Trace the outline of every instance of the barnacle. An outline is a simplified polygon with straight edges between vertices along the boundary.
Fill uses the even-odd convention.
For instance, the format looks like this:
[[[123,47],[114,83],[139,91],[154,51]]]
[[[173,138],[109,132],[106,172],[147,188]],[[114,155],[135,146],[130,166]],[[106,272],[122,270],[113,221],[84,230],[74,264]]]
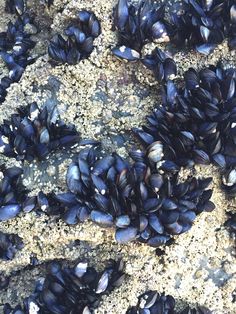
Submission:
[[[0,259],[9,260],[13,259],[17,251],[23,248],[23,243],[21,238],[16,234],[12,234],[4,233],[0,231]],[[1,212],[1,208],[0,210]]]
[[[49,55],[51,59],[52,64],[56,65],[61,63],[76,64],[81,60],[86,58],[90,55],[94,48],[93,43],[95,38],[100,35],[101,31],[100,23],[94,13],[87,11],[83,10],[78,12],[75,20],[65,29],[65,33],[66,39],[60,35],[56,36],[50,43],[48,50]]]
[[[34,293],[24,300],[23,305],[18,305],[14,308],[9,305],[11,304],[5,304],[3,311],[3,314],[11,314],[16,313],[28,314],[40,311],[40,313],[63,314],[71,313],[78,314],[89,314],[94,309],[98,307],[101,299],[101,296],[120,286],[125,276],[123,269],[124,266],[122,261],[109,260],[107,264],[102,272],[97,272],[95,268],[89,267],[87,262],[83,261],[78,262],[74,267],[62,267],[61,263],[54,262],[50,264],[45,278],[37,282]]]

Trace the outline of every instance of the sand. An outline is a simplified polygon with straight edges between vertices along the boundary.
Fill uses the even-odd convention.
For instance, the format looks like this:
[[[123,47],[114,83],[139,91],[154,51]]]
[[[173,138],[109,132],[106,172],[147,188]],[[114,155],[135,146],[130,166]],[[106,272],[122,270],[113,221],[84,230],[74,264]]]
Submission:
[[[118,245],[114,239],[114,230],[101,228],[89,222],[69,227],[60,220],[44,215],[39,216],[34,213],[22,214],[16,218],[0,224],[0,231],[19,234],[26,245],[11,262],[0,261],[0,272],[11,276],[9,287],[0,293],[0,306],[6,302],[17,304],[32,291],[35,279],[45,274],[46,263],[54,258],[67,260],[72,262],[78,259],[87,259],[92,266],[102,269],[105,260],[123,258],[126,263],[127,278],[122,286],[104,298],[96,313],[120,314],[125,312],[128,306],[136,304],[138,295],[149,289],[173,295],[177,301],[177,308],[182,308],[187,304],[193,305],[198,304],[207,306],[216,314],[236,314],[236,305],[233,301],[236,285],[236,266],[234,242],[224,226],[227,211],[236,209],[236,199],[226,199],[225,194],[221,191],[219,173],[213,166],[196,167],[197,176],[213,176],[213,200],[217,208],[211,213],[203,213],[196,220],[192,229],[187,233],[177,237],[173,245],[163,248],[164,252],[163,256],[157,256],[155,249],[136,243],[130,243],[126,245]],[[111,12],[116,1],[87,0],[77,1],[56,0],[50,11],[46,10],[34,0],[31,5],[37,15],[36,20],[43,31],[35,36],[37,43],[33,53],[38,58],[35,63],[27,67],[19,83],[11,85],[5,102],[1,106],[0,123],[14,113],[17,107],[36,101],[41,106],[48,102],[56,103],[63,119],[68,123],[74,123],[84,138],[93,138],[101,141],[105,151],[115,151],[127,157],[127,149],[135,144],[130,131],[132,127],[140,127],[145,121],[145,117],[159,102],[159,86],[155,81],[150,72],[138,63],[127,63],[119,61],[111,55],[110,48],[116,44],[116,35],[111,30]],[[46,51],[47,41],[55,34],[62,31],[69,19],[75,16],[76,11],[84,8],[93,10],[102,23],[102,33],[95,41],[95,48],[90,58],[74,66],[63,65],[53,68],[49,63]],[[33,194],[41,189],[46,192],[65,190],[65,174],[68,165],[79,148],[73,150],[57,152],[41,163],[24,164],[24,182]],[[178,76],[180,80],[184,71],[191,66],[198,69],[209,64],[215,64],[220,60],[225,65],[236,65],[235,53],[228,50],[227,43],[223,43],[207,58],[193,52],[178,52],[174,58],[178,67]],[[5,13],[0,16],[0,30],[4,30],[7,22],[12,17]],[[15,160],[0,156],[0,163],[5,163],[10,166],[17,164]],[[36,256],[40,265],[29,268],[31,256]],[[5,65],[0,62],[0,77],[6,73]],[[4,1],[0,0],[0,12],[3,12]]]

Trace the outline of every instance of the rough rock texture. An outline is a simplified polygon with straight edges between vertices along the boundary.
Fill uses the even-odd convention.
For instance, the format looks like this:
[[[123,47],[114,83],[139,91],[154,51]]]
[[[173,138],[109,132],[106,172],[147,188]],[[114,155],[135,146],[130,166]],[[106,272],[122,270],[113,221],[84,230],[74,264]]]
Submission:
[[[190,232],[178,237],[173,245],[163,248],[164,252],[163,256],[158,256],[155,249],[140,244],[116,245],[112,230],[102,229],[88,222],[74,227],[68,227],[62,221],[42,215],[38,216],[34,213],[22,214],[17,218],[0,224],[0,231],[16,233],[23,238],[25,245],[12,262],[0,262],[0,271],[7,275],[12,275],[8,289],[0,292],[0,313],[3,302],[17,303],[32,290],[34,280],[45,273],[45,263],[55,258],[73,260],[80,258],[89,259],[90,263],[99,268],[103,261],[109,258],[123,258],[126,263],[126,271],[129,275],[122,286],[103,299],[101,306],[95,313],[121,314],[125,312],[129,305],[136,305],[137,296],[148,289],[162,291],[172,295],[177,299],[177,306],[182,309],[185,304],[198,304],[207,306],[217,314],[236,314],[236,303],[233,303],[233,296],[236,285],[236,264],[234,248],[234,242],[223,225],[226,219],[226,212],[236,207],[236,199],[227,200],[219,185],[219,173],[215,167],[196,167],[195,175],[204,176],[213,175],[215,211],[211,213],[205,213],[199,216]],[[125,156],[127,148],[135,144],[130,132],[131,127],[140,125],[145,121],[145,117],[159,101],[158,86],[149,71],[140,64],[120,62],[111,55],[110,48],[115,44],[116,36],[111,30],[111,18],[112,8],[117,1],[83,0],[55,0],[49,12],[36,0],[30,3],[42,32],[36,36],[37,44],[33,54],[39,57],[34,64],[28,66],[20,82],[11,86],[5,102],[1,106],[0,123],[14,112],[18,106],[37,101],[40,106],[49,101],[57,104],[63,119],[68,123],[74,123],[84,137],[101,140],[105,150],[116,151]],[[74,66],[60,66],[53,68],[48,62],[46,51],[47,41],[54,34],[63,30],[69,19],[75,15],[76,11],[83,8],[93,10],[102,23],[102,34],[95,41],[96,46],[90,58]],[[45,191],[58,190],[65,190],[65,177],[66,169],[78,148],[68,151],[62,151],[52,155],[45,161],[41,163],[24,164],[24,181],[28,188],[34,193],[41,189]],[[227,44],[223,43],[207,58],[192,52],[180,52],[175,55],[180,77],[189,66],[200,68],[205,65],[216,64],[220,58],[224,65],[236,65],[235,52],[228,51]],[[3,13],[0,18],[0,30],[4,30],[7,22],[12,17]],[[30,267],[31,256],[37,257],[40,265],[34,268]],[[0,156],[0,163],[17,164],[14,159],[8,159]],[[4,75],[6,70],[3,63],[0,63],[0,76]],[[0,0],[0,12],[3,12],[4,0]]]

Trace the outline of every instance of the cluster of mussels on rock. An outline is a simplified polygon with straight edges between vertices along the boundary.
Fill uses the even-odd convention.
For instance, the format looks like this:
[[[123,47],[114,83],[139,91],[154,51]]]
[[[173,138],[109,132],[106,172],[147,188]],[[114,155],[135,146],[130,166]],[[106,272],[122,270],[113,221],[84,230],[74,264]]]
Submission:
[[[92,310],[98,307],[101,300],[102,295],[107,294],[115,288],[120,286],[125,276],[123,269],[123,263],[120,261],[109,260],[106,266],[102,272],[97,272],[95,268],[89,267],[87,262],[83,261],[78,262],[74,267],[63,267],[59,262],[53,262],[49,265],[47,274],[45,278],[41,278],[36,282],[34,294],[33,293],[23,301],[23,305],[18,305],[14,307],[7,303],[4,307],[3,314],[29,314],[33,313],[52,314],[90,314]]]
[[[19,305],[12,307],[8,303],[4,305],[3,314],[27,314],[31,313],[54,314],[91,314],[93,310],[97,308],[101,300],[101,296],[109,292],[120,285],[124,279],[123,266],[121,262],[116,262],[111,259],[103,272],[99,273],[92,267],[88,267],[87,262],[79,262],[74,268],[66,267],[63,268],[59,263],[54,262],[49,265],[47,276],[37,281],[34,293],[24,300],[23,305]],[[194,308],[187,306],[184,310],[180,311],[175,310],[175,300],[171,295],[160,294],[155,291],[148,291],[138,297],[138,304],[128,309],[125,314],[211,314],[212,312],[205,307],[201,306]]]
[[[230,0],[225,1],[221,0],[187,0],[183,2],[183,6],[180,12],[171,13],[168,19],[165,12],[165,6],[149,0],[139,2],[136,6],[130,3],[126,0],[119,0],[117,5],[114,10],[114,28],[118,33],[118,43],[117,47],[113,48],[113,52],[117,57],[131,61],[140,60],[145,60],[145,56],[142,58],[142,48],[149,42],[163,43],[170,41],[178,47],[186,47],[195,49],[199,52],[206,55],[212,52],[217,45],[223,41],[225,37],[229,38],[229,48],[235,48],[235,38],[236,6],[235,2]]]
[[[191,309],[188,305],[184,310],[180,311],[175,310],[175,300],[172,296],[163,294],[160,294],[155,291],[148,291],[143,294],[139,296],[138,304],[137,305],[132,307],[127,310],[126,314],[182,314],[211,314],[212,312],[208,309],[202,306],[197,307]]]
[[[157,80],[162,83],[162,105],[157,107],[147,119],[147,125],[133,130],[143,149],[129,151],[130,159],[126,160],[116,153],[106,155],[95,140],[82,140],[75,127],[66,125],[60,119],[57,108],[53,106],[38,107],[36,103],[21,108],[0,126],[0,153],[21,161],[44,160],[52,151],[75,145],[85,146],[69,166],[66,177],[68,190],[63,193],[46,195],[42,192],[35,196],[29,196],[21,180],[22,169],[15,167],[7,169],[1,167],[0,201],[0,222],[16,217],[20,212],[41,211],[49,215],[58,215],[70,226],[89,219],[101,226],[115,228],[115,238],[118,244],[136,240],[156,248],[168,243],[174,235],[182,234],[190,229],[197,215],[204,211],[211,212],[215,206],[210,200],[213,191],[208,188],[212,179],[189,177],[182,181],[179,176],[180,167],[192,167],[196,164],[216,164],[222,172],[222,187],[232,197],[236,192],[236,70],[210,66],[200,71],[189,69],[184,76],[184,84],[179,88],[173,81],[177,71],[175,62],[169,54],[157,48],[150,55],[142,56],[142,48],[149,42],[166,42],[170,40],[178,47],[186,45],[204,54],[212,52],[216,45],[228,36],[230,48],[235,48],[236,6],[233,1],[205,1],[186,0],[183,7],[183,15],[171,14],[169,21],[165,15],[165,7],[149,0],[141,1],[136,7],[125,0],[120,0],[114,10],[114,27],[118,32],[118,46],[112,50],[117,57],[131,61],[141,60],[146,67],[152,70]],[[121,284],[124,278],[122,262],[109,261],[108,265],[101,274],[82,261],[72,268],[55,263],[51,264],[45,279],[38,282],[33,294],[24,300],[24,304],[13,307],[6,303],[3,314],[53,313],[58,314],[75,313],[88,314],[100,304],[101,296]],[[0,33],[0,54],[10,70],[9,76],[2,79],[0,89],[0,101],[4,100],[8,85],[19,80],[26,66],[32,61],[28,51],[35,46],[27,30],[32,21],[27,13],[26,2],[22,0],[6,0],[6,11],[18,15],[15,24],[9,23],[7,32]],[[63,63],[74,64],[89,56],[93,49],[94,40],[101,32],[100,23],[93,12],[82,10],[68,26],[63,36],[59,35],[49,43],[48,53],[54,66]],[[188,307],[181,312],[175,311],[175,298],[149,291],[140,296],[137,306],[128,309],[126,313],[165,314],[177,313],[206,314],[211,312],[202,306],[192,310]],[[12,259],[17,249],[22,248],[23,243],[17,235],[0,233],[0,258]],[[235,215],[232,214],[227,224],[235,234]],[[0,289],[6,287],[8,280],[0,275]],[[54,1],[43,1],[50,7]]]
[[[235,169],[236,163],[235,145],[236,119],[235,113],[236,89],[235,91],[236,77],[236,69],[230,69],[224,70],[220,67],[213,67],[205,68],[198,72],[193,69],[189,69],[185,74],[185,85],[179,88],[172,81],[168,81],[163,87],[162,100],[162,106],[158,106],[148,118],[148,124],[141,129],[133,129],[136,135],[146,147],[157,141],[161,141],[163,145],[165,158],[172,161],[172,165],[177,171],[179,167],[191,167],[195,164],[208,164],[213,163],[221,169],[223,175],[222,182],[223,187],[226,192],[231,195],[235,195],[236,187],[236,173]]]
[[[31,35],[37,33],[37,30],[35,26],[33,17],[29,15],[26,11],[25,5],[23,1],[15,0],[16,1],[7,0],[6,3],[6,11],[13,14],[16,14],[17,17],[14,23],[9,22],[6,31],[0,33],[0,56],[5,63],[9,71],[8,76],[4,76],[1,80],[0,85],[0,104],[4,101],[7,94],[7,88],[13,83],[19,81],[27,65],[32,63],[36,60],[30,56],[30,50],[33,49],[36,43],[31,39]]]
[[[204,211],[210,211],[215,207],[209,200],[213,191],[207,188],[212,179],[202,179],[190,178],[183,182],[179,182],[178,176],[170,173],[161,174],[156,168],[153,159],[162,157],[162,145],[157,141],[147,149],[147,156],[142,151],[132,151],[131,154],[134,159],[134,163],[129,163],[115,153],[111,156],[99,157],[96,148],[86,148],[80,152],[77,158],[69,167],[67,174],[68,193],[60,194],[56,197],[66,210],[62,217],[69,224],[74,224],[90,215],[91,220],[103,227],[116,227],[116,233],[115,237],[118,243],[126,243],[135,239],[155,247],[165,244],[171,236],[185,232],[190,229],[196,215]]]
[[[1,77],[0,86],[0,103],[3,103],[7,94],[7,90],[11,84],[19,81],[27,65],[32,64],[36,59],[30,55],[30,51],[35,47],[36,42],[31,39],[32,35],[35,35],[38,31],[32,16],[28,11],[26,1],[22,0],[7,0],[5,8],[6,12],[17,15],[15,23],[9,22],[6,31],[0,33],[0,57],[5,63],[9,71],[8,76]],[[48,49],[49,56],[51,57],[51,64],[56,65],[62,63],[75,64],[81,60],[87,58],[91,53],[94,48],[93,43],[94,39],[99,36],[101,31],[100,24],[94,13],[84,10],[77,13],[77,18],[65,29],[65,36],[57,35],[50,43]],[[44,2],[49,8],[53,4],[53,0],[45,0]]]
[[[27,10],[27,0],[6,0],[6,3],[5,8],[6,12],[13,14],[16,14],[14,13],[21,15]],[[49,7],[53,4],[54,0],[40,0],[41,2],[46,4]]]
[[[3,125],[0,126],[0,149],[1,153],[8,157],[13,157],[19,160],[24,160],[31,161],[36,158],[41,160],[47,157],[49,153],[57,149],[61,149],[66,146],[72,146],[80,142],[80,137],[74,126],[66,124],[60,120],[59,114],[56,106],[51,107],[45,106],[40,110],[36,103],[33,103],[26,107],[20,107],[17,114],[12,114],[10,120],[5,120]]]
[[[170,18],[166,18],[165,7],[151,1],[140,1],[136,6],[125,0],[119,0],[114,10],[114,29],[118,34],[118,45],[111,50],[116,57],[129,61],[141,61],[146,67],[152,71],[156,79],[162,83],[162,105],[157,107],[151,115],[147,117],[148,124],[141,129],[134,128],[134,133],[142,143],[146,149],[156,141],[160,141],[163,146],[165,162],[164,166],[170,168],[167,170],[178,172],[179,167],[191,167],[195,164],[208,164],[212,162],[219,167],[222,174],[222,186],[228,195],[235,196],[236,188],[236,181],[235,126],[236,72],[234,68],[224,69],[219,65],[205,68],[198,72],[194,69],[190,68],[185,74],[184,86],[179,87],[173,81],[177,71],[176,65],[170,54],[158,48],[154,49],[151,54],[142,56],[142,48],[149,42],[165,43],[169,41],[178,48],[182,47],[191,48],[205,55],[210,54],[219,43],[228,37],[228,44],[231,49],[235,49],[236,37],[236,1],[222,1],[188,0],[184,1],[181,12],[170,13]],[[157,168],[163,167],[162,162],[157,162]],[[231,226],[232,217],[228,222]]]
[[[0,259],[7,260],[11,260],[15,255],[16,251],[22,248],[23,244],[22,240],[18,235],[14,234],[6,234],[0,231]]]
[[[229,218],[226,223],[225,225],[229,228],[230,232],[230,233],[234,238],[236,241],[236,213],[234,212],[229,212],[228,214]]]
[[[0,187],[0,221],[5,221],[9,219],[13,218],[21,212],[22,204],[26,197],[26,190],[22,183],[21,179],[21,175],[24,171],[18,167],[14,167],[5,169],[2,167],[0,174],[1,178]]]
[[[84,10],[78,12],[77,17],[65,30],[65,34],[66,38],[61,35],[57,35],[51,42],[48,48],[48,52],[50,57],[52,58],[51,63],[55,65],[63,63],[67,63],[71,65],[78,63],[81,60],[89,57],[94,48],[93,42],[95,38],[96,38],[100,35],[101,31],[100,23],[93,12]]]

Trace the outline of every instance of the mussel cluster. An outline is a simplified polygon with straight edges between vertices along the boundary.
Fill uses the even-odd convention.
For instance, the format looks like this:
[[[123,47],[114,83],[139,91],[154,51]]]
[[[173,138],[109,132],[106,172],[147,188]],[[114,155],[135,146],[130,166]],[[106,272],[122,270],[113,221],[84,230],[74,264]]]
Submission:
[[[182,46],[187,44],[190,48],[195,48],[199,52],[206,55],[212,52],[219,43],[221,43],[227,34],[227,30],[225,29],[226,21],[226,17],[228,8],[225,4],[225,1],[213,0],[208,1],[202,0],[186,0],[183,7],[183,12],[179,15],[175,13],[171,15],[171,39],[178,46]]]
[[[21,238],[16,234],[12,234],[4,233],[0,231],[0,259],[7,260],[12,260],[14,257],[17,251],[23,248],[23,243]]]
[[[50,264],[45,278],[40,278],[36,284],[34,293],[25,299],[22,305],[18,305],[14,307],[7,303],[4,307],[3,314],[30,314],[34,313],[51,314],[90,314],[92,310],[98,307],[101,300],[102,295],[106,294],[115,288],[120,286],[124,279],[125,275],[123,271],[123,263],[120,261],[109,260],[106,266],[102,272],[97,272],[95,268],[89,267],[87,262],[83,261],[78,262],[74,267],[63,267],[59,262],[54,262]]]
[[[101,31],[100,23],[94,13],[84,10],[78,12],[76,18],[65,30],[65,36],[57,35],[50,43],[48,49],[48,53],[51,58],[51,63],[55,65],[63,63],[67,63],[71,65],[78,63],[79,61],[88,57],[94,49],[94,44],[93,46],[94,39],[100,35]]]
[[[1,190],[3,201],[0,214],[0,220],[6,220],[14,217],[22,210],[26,212],[39,210],[51,215],[60,215],[67,224],[74,224],[84,221],[89,218],[96,223],[103,227],[116,227],[116,240],[120,243],[125,243],[136,239],[154,247],[165,244],[174,235],[188,231],[191,227],[196,215],[204,211],[210,211],[214,209],[213,203],[209,200],[213,191],[207,188],[212,179],[203,179],[189,178],[184,182],[179,182],[176,165],[170,161],[163,161],[163,147],[161,142],[150,143],[145,152],[139,151],[131,151],[132,163],[125,160],[117,154],[109,155],[104,155],[100,153],[99,149],[93,146],[81,150],[78,156],[68,169],[66,179],[69,192],[58,194],[51,194],[45,195],[42,191],[36,196],[28,197],[24,188],[18,186],[17,197],[12,200],[7,193],[7,203],[4,189]],[[59,119],[56,107],[49,109],[46,105],[41,111],[35,102],[31,106],[19,108],[19,114],[13,114],[10,121],[5,121],[1,128],[1,152],[7,156],[14,157],[20,160],[31,161],[35,158],[44,159],[51,151],[66,145],[71,146],[78,143],[95,144],[95,141],[79,141],[80,137],[73,126],[67,126]],[[19,185],[22,171],[19,167],[3,174]],[[2,186],[6,189],[6,185],[2,179]],[[160,167],[155,166],[160,162]],[[14,203],[19,199],[20,203]]]
[[[210,211],[214,209],[214,204],[209,200],[213,191],[207,188],[212,179],[203,179],[189,178],[184,182],[180,182],[178,177],[179,165],[172,161],[164,150],[164,154],[169,159],[163,160],[163,146],[161,142],[155,140],[153,136],[145,131],[135,131],[146,145],[145,151],[131,151],[130,155],[134,161],[130,163],[117,154],[103,156],[96,148],[92,147],[81,150],[77,158],[69,167],[67,174],[67,180],[68,192],[56,195],[40,193],[36,196],[28,197],[24,188],[18,189],[20,196],[20,203],[16,203],[7,195],[8,202],[6,204],[5,189],[1,190],[3,200],[0,219],[5,220],[15,217],[20,211],[29,212],[33,210],[40,210],[50,214],[59,214],[69,224],[74,224],[85,221],[87,218],[104,227],[116,226],[116,239],[120,244],[136,239],[155,247],[167,243],[172,235],[180,234],[189,230],[197,214],[203,211]],[[20,108],[18,114],[13,114],[10,121],[6,121],[0,126],[1,154],[21,160],[31,161],[35,158],[43,159],[53,150],[64,147],[66,145],[71,146],[75,144],[95,144],[94,141],[80,141],[80,137],[73,126],[67,126],[59,119],[57,107],[39,109],[35,102],[29,106]],[[9,174],[15,179],[21,175],[22,169],[13,168],[13,172]],[[3,189],[7,185],[2,181]]]
[[[0,291],[6,289],[8,287],[9,283],[9,277],[5,275],[6,274],[0,272]]]
[[[225,225],[229,228],[230,234],[236,238],[236,213],[234,212],[229,212],[228,215],[229,219],[226,221]]]
[[[47,273],[45,277],[40,277],[36,282],[34,292],[28,297],[24,299],[23,303],[13,307],[8,303],[4,304],[3,314],[30,314],[34,313],[51,314],[91,314],[100,304],[102,296],[108,294],[114,289],[120,286],[123,282],[126,276],[124,272],[124,265],[122,261],[108,260],[103,271],[99,272],[93,267],[89,267],[87,262],[83,261],[79,261],[74,267],[64,266],[59,262],[53,262],[49,263]],[[175,300],[171,295],[160,294],[155,291],[147,291],[139,296],[137,305],[127,309],[126,314],[139,314],[143,313],[148,314],[211,314],[212,312],[202,305],[192,309],[188,306],[182,311],[175,310]],[[3,281],[7,279],[2,277]]]
[[[212,312],[206,308],[202,306],[192,309],[190,307],[186,307],[184,310],[180,311],[175,310],[175,300],[172,296],[163,294],[160,294],[155,291],[148,291],[143,294],[139,296],[137,305],[132,307],[127,310],[126,314],[162,314],[211,314]]]
[[[140,151],[133,151],[132,155],[136,159],[134,163],[129,163],[116,154],[101,157],[93,147],[81,150],[76,160],[69,167],[67,174],[67,184],[69,192],[56,195],[56,199],[65,210],[62,216],[66,223],[75,224],[90,217],[92,221],[103,227],[110,227],[115,226],[116,230],[115,237],[118,243],[125,243],[136,239],[139,241],[155,247],[165,244],[174,235],[184,233],[190,229],[197,214],[214,209],[214,204],[209,201],[213,191],[207,188],[212,178],[202,179],[190,178],[183,182],[178,181],[178,175],[162,174],[151,166]],[[153,158],[157,158],[161,152],[152,146],[152,151],[148,154]]]
[[[126,314],[130,314],[149,313],[172,314],[177,313],[174,311],[175,305],[175,300],[172,296],[163,294],[160,294],[155,291],[148,291],[143,294],[139,296],[137,305],[132,307],[127,310]]]
[[[69,167],[66,176],[68,191],[60,194],[51,193],[46,196],[42,191],[36,196],[28,197],[25,190],[22,194],[22,200],[13,216],[6,216],[5,219],[15,217],[21,209],[25,212],[36,211],[42,211],[50,215],[59,215],[67,224],[72,225],[82,222],[90,218],[94,222],[103,227],[116,227],[115,237],[118,243],[125,243],[135,240],[142,242],[154,247],[162,245],[169,241],[172,235],[180,234],[189,230],[197,215],[204,211],[210,211],[214,210],[214,205],[210,200],[213,191],[207,188],[211,182],[211,178],[202,179],[190,178],[182,182],[173,169],[173,164],[169,161],[163,161],[160,169],[156,169],[156,161],[162,158],[162,145],[157,142],[149,147],[145,156],[144,152],[138,151],[130,151],[133,160],[132,164],[117,154],[103,156],[97,147],[90,147],[82,149],[77,157]]]
[[[57,107],[44,106],[41,110],[35,102],[25,107],[20,107],[17,114],[12,114],[10,120],[5,120],[3,124],[0,127],[0,152],[6,156],[10,157],[14,157],[18,160],[24,160],[31,161],[36,158],[40,160],[45,158],[51,152],[57,149],[61,149],[64,147],[73,145],[79,143],[80,137],[78,133],[73,125],[67,125],[60,119]]]
[[[211,67],[202,69],[198,72],[190,68],[185,74],[185,85],[179,89],[172,81],[168,81],[166,85],[162,87],[162,105],[157,107],[147,119],[149,124],[140,129],[134,129],[134,132],[146,148],[157,141],[161,141],[163,143],[165,159],[170,160],[178,166],[191,167],[195,164],[206,164],[213,163],[219,167],[224,174],[223,179],[224,189],[231,195],[235,194],[236,172],[235,168],[236,164],[235,146],[236,118],[235,114],[236,110],[236,96],[235,87],[236,71],[232,68],[224,70],[220,67]]]
[[[25,12],[26,8],[25,0],[6,0],[5,3],[5,8],[6,12],[13,14],[21,15]]]
[[[21,175],[23,172],[22,168],[15,167],[4,169],[3,166],[0,171],[0,175],[1,179],[0,184],[0,221],[4,221],[16,217],[22,209],[22,204],[26,197],[26,192],[25,188],[22,183],[21,179]]]
[[[114,27],[118,32],[118,46],[111,51],[118,57],[132,61],[140,59],[143,46],[147,43],[153,41],[161,42],[169,40],[167,33],[164,17],[165,13],[164,5],[160,6],[155,2],[149,1],[140,1],[138,5],[128,4],[127,0],[119,0],[117,5],[114,10]]]
[[[230,21],[228,25],[228,38],[229,36],[228,44],[231,49],[235,49],[236,47],[236,5],[235,1],[229,0],[227,1],[226,1],[228,5],[228,13],[229,11],[228,17],[228,21]]]
[[[209,310],[209,309],[204,306],[199,306],[195,308],[190,308],[188,305],[184,310],[179,313],[182,314],[212,314],[213,312]]]
[[[186,47],[195,49],[202,54],[207,55],[213,51],[217,45],[227,37],[229,38],[229,47],[234,49],[236,41],[235,39],[236,33],[235,20],[236,22],[236,6],[234,1],[212,0],[208,1],[204,0],[185,0],[180,12],[170,13],[170,18],[166,18],[165,7],[149,0],[140,0],[136,6],[128,2],[128,0],[119,0],[117,5],[114,10],[114,28],[118,33],[118,46],[112,50],[117,57],[131,61],[139,60],[142,55],[142,49],[145,44],[149,42],[168,42],[169,40],[178,47]]]
[[[43,0],[48,7],[48,8],[52,7],[50,6],[53,5],[54,0]]]
[[[5,63],[9,71],[8,76],[4,76],[1,80],[0,85],[0,104],[4,101],[7,94],[7,88],[13,83],[19,81],[27,65],[31,64],[34,60],[29,53],[31,49],[35,47],[35,42],[31,38],[31,34],[29,31],[30,28],[35,27],[33,24],[33,20],[26,12],[22,15],[18,15],[14,23],[9,22],[6,31],[0,33],[0,56]],[[22,12],[23,8],[16,6],[17,12]]]
[[[175,78],[177,71],[176,63],[175,62],[171,57],[171,56],[166,53],[162,50],[158,48],[155,48],[152,52],[151,54],[148,54],[143,57],[142,62],[146,67],[152,71],[156,80],[160,82],[167,82],[168,80],[172,80]]]
[[[6,0],[5,7],[6,12],[13,14],[15,14],[22,15],[27,9],[27,0]],[[39,0],[41,1],[50,8],[51,5],[53,4],[54,0]]]
[[[32,34],[37,34],[37,29],[34,23],[34,19],[28,10],[26,1],[22,0],[6,0],[5,10],[9,13],[16,14],[17,17],[15,23],[9,22],[6,31],[0,33],[0,57],[5,63],[9,71],[8,76],[4,76],[0,82],[0,103],[4,102],[7,92],[8,87],[13,83],[19,81],[27,65],[32,64],[36,59],[30,56],[30,52],[34,47],[36,42],[31,39]],[[66,28],[64,36],[58,35],[50,42],[48,49],[48,53],[51,58],[51,63],[55,65],[63,63],[74,64],[83,59],[88,58],[94,48],[93,42],[95,38],[99,36],[101,32],[100,23],[93,12],[85,10],[78,12],[76,19]],[[49,7],[53,4],[53,0],[44,0],[45,4]]]

